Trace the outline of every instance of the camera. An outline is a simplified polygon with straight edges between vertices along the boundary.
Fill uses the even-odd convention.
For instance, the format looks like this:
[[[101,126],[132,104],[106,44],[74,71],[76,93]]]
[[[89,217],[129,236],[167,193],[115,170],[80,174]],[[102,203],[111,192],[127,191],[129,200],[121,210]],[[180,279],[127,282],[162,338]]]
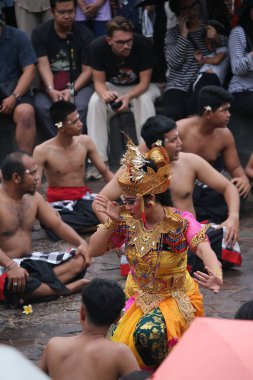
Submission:
[[[112,109],[115,110],[119,109],[122,105],[123,104],[122,101],[116,102],[115,101],[115,100],[111,101],[109,103]]]

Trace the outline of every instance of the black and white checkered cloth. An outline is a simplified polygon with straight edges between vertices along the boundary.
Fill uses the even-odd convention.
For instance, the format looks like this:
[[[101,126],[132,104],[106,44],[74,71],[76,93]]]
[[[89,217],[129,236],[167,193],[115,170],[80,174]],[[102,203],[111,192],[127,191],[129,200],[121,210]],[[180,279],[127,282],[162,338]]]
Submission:
[[[74,257],[76,250],[75,248],[71,248],[70,250],[63,252],[56,251],[54,252],[32,252],[32,253],[17,259],[12,259],[19,265],[24,259],[38,260],[47,262],[51,264],[57,265]],[[6,268],[0,266],[0,275],[4,273],[6,270]]]

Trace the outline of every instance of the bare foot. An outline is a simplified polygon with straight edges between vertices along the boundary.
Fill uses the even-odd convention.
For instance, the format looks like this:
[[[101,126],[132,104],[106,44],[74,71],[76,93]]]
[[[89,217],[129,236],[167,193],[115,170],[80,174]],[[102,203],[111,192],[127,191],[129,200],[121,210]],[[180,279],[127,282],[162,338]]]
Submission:
[[[67,289],[69,290],[71,294],[81,291],[83,287],[89,283],[90,281],[91,280],[84,279],[80,279],[66,285]]]

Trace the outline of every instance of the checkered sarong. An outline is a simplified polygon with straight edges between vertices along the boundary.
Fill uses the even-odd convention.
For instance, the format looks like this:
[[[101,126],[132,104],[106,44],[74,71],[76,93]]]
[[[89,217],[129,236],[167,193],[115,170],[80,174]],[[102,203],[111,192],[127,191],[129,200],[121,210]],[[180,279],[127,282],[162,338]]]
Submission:
[[[63,252],[56,251],[54,252],[32,252],[32,253],[17,259],[12,259],[19,265],[24,259],[38,260],[47,262],[51,264],[57,265],[74,257],[76,250],[75,248],[71,248],[70,250]],[[0,275],[2,275],[6,270],[6,268],[0,266]]]

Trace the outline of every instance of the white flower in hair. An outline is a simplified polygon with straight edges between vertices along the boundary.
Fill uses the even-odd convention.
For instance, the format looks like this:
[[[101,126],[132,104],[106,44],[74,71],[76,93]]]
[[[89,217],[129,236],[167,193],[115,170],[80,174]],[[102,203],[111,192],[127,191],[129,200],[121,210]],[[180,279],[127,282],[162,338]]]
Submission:
[[[211,106],[207,105],[209,106],[204,106],[204,109],[207,111],[212,111],[212,110]]]
[[[58,129],[63,127],[63,122],[60,121],[60,122],[55,123],[55,125]]]

